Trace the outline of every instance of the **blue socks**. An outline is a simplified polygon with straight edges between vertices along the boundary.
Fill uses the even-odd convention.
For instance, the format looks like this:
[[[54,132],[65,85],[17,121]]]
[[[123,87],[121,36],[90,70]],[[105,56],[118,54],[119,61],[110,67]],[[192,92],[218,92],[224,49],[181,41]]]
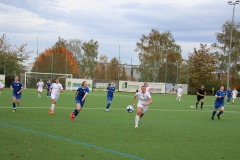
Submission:
[[[222,114],[224,112],[220,110],[218,114],[218,116]]]
[[[76,117],[79,113],[76,108],[74,111],[74,117]]]
[[[16,103],[13,103],[12,105],[15,110],[16,107]]]
[[[111,103],[108,103],[106,107],[106,109],[109,109]]]
[[[216,111],[213,111],[212,116],[213,118],[216,113]]]

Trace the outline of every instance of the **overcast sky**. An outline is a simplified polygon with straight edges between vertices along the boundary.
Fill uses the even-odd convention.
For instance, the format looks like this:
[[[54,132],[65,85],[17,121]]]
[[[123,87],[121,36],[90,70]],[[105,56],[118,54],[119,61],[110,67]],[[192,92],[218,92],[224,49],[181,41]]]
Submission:
[[[227,0],[142,0],[50,0],[0,0],[0,33],[5,34],[11,43],[18,45],[28,43],[27,49],[35,52],[31,54],[29,62],[36,58],[37,48],[39,53],[54,45],[59,36],[65,39],[71,39],[76,38],[85,41],[92,39],[99,42],[99,55],[106,54],[110,59],[114,57],[119,57],[119,44],[120,46],[120,56],[121,62],[130,64],[132,59],[133,64],[138,64],[138,53],[134,52],[136,42],[138,42],[143,34],[148,35],[153,28],[157,29],[161,32],[168,31],[172,32],[177,44],[182,47],[182,54],[183,58],[187,58],[187,54],[193,51],[194,47],[199,48],[199,43],[204,43],[209,45],[216,41],[215,33],[220,32],[223,24],[227,21],[231,21],[232,17],[233,6],[228,5]],[[240,23],[240,3],[235,10],[235,21]]]

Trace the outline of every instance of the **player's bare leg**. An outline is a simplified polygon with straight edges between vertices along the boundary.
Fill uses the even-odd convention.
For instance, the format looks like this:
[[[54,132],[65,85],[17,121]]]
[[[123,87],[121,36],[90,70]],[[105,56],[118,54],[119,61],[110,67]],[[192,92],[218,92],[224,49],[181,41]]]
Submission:
[[[13,108],[13,112],[17,111],[16,110],[16,97],[14,97],[12,98]]]

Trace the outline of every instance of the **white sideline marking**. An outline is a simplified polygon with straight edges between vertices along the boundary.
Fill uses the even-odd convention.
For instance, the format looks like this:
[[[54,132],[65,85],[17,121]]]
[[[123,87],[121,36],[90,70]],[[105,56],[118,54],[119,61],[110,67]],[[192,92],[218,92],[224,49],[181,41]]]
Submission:
[[[176,110],[160,109],[150,109],[150,108],[147,110],[154,111],[159,111],[174,112],[197,112],[195,111],[202,112],[212,112],[212,110],[206,109],[201,110],[199,109],[183,110]],[[47,109],[45,108],[49,109],[51,107],[19,107],[17,108],[26,109]],[[84,110],[105,110],[105,108],[86,108],[88,107],[84,108]],[[223,111],[229,113],[240,114],[240,111]],[[75,108],[74,107],[70,108],[66,107],[56,107],[58,110],[58,108],[61,109],[67,109],[71,110]],[[111,110],[127,110],[124,108],[111,108]],[[1,110],[1,108],[4,109],[10,109],[13,107],[0,107]]]

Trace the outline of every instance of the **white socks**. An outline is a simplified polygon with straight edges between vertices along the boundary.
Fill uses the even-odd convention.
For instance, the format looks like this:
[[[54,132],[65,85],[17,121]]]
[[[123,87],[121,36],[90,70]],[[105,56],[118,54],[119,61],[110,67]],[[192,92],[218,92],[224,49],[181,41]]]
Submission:
[[[55,104],[52,104],[51,109],[53,112],[54,110]]]
[[[135,126],[138,126],[139,118],[140,118],[137,114],[135,117]]]

